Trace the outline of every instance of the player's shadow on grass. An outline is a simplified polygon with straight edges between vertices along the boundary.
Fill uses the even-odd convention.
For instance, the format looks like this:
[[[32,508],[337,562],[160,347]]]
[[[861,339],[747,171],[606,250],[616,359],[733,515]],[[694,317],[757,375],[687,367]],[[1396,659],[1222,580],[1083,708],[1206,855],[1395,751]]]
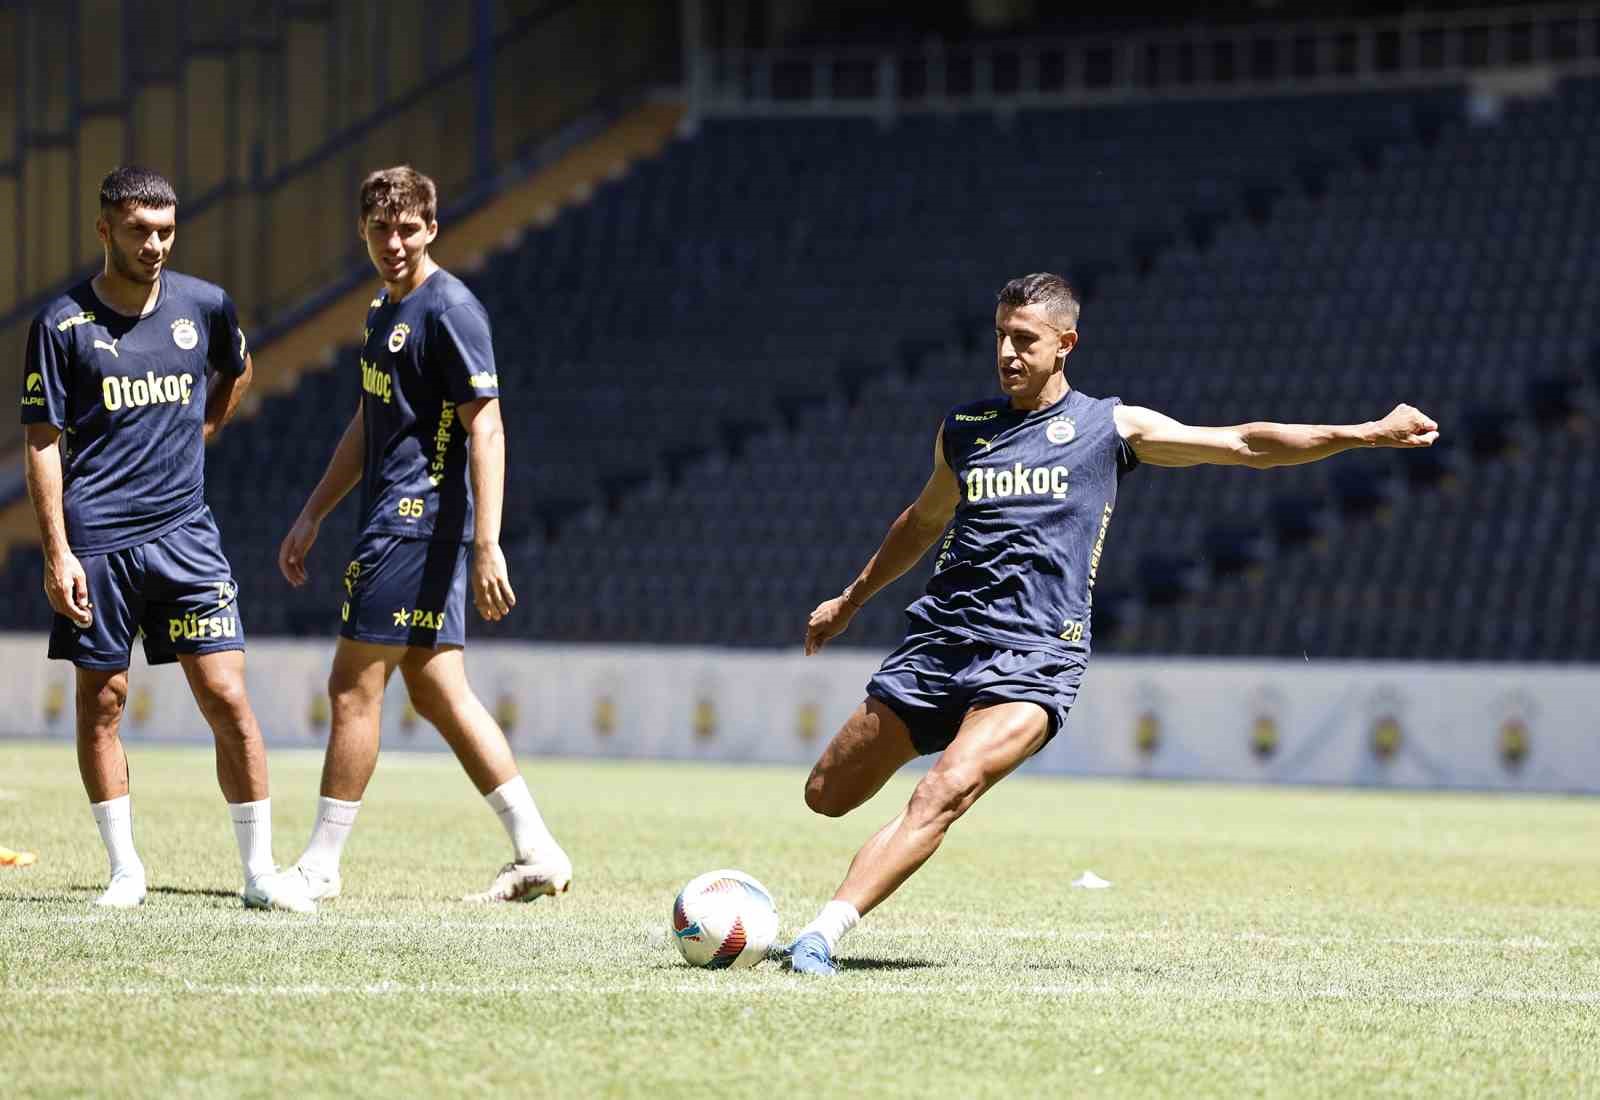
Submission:
[[[881,958],[850,956],[840,961],[840,968],[845,971],[861,970],[866,971],[891,971],[942,968],[945,964],[923,959],[893,958]]]
[[[148,893],[182,896],[226,898],[238,899],[240,892],[223,889],[205,888],[188,888],[165,886],[153,886],[148,888]]]
[[[149,886],[147,892],[153,894],[200,897],[235,898],[239,896],[237,891],[209,888],[189,888],[169,886]],[[82,892],[87,895],[97,896],[105,890],[104,886],[77,884],[67,888],[75,892]]]

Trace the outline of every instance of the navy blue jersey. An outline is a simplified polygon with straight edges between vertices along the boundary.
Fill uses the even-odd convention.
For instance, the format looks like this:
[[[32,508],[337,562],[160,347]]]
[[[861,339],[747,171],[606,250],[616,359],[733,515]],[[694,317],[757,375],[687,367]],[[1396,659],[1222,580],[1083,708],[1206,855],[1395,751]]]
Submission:
[[[366,452],[363,479],[363,530],[458,542],[472,536],[473,508],[465,431],[458,420],[457,405],[478,399],[499,397],[498,382],[487,312],[462,281],[440,268],[398,303],[389,303],[386,290],[370,303],[361,362]]]
[[[47,423],[63,430],[63,507],[68,544],[77,555],[104,553],[145,543],[177,527],[203,506],[204,446],[203,431],[208,369],[236,376],[243,372],[246,348],[232,301],[220,287],[171,271],[162,273],[156,307],[139,318],[118,314],[98,299],[88,280],[50,303],[35,318],[28,338],[21,403],[22,423]]]
[[[908,616],[943,631],[1011,649],[1087,653],[1090,648],[1092,590],[1122,475],[1138,463],[1131,447],[1117,433],[1112,412],[1120,399],[1093,399],[1074,390],[1048,408],[1031,412],[1015,411],[1004,396],[955,408],[943,421],[943,455],[960,483],[961,495],[952,523],[939,544],[935,570],[924,595],[908,608]]]

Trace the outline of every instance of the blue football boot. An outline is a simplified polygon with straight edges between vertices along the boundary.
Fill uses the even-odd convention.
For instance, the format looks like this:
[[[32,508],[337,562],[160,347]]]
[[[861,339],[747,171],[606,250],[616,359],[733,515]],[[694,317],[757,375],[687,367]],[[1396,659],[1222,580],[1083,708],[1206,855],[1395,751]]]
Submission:
[[[825,976],[832,976],[838,974],[838,966],[832,957],[825,939],[820,933],[813,932],[803,935],[788,946],[778,949],[778,956],[785,960],[789,969],[795,973]]]

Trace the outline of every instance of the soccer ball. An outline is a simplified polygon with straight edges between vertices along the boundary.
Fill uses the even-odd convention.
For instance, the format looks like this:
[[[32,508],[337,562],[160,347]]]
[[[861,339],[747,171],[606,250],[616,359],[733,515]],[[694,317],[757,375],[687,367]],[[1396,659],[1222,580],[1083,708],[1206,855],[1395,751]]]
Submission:
[[[710,871],[691,880],[678,894],[673,904],[672,927],[678,948],[689,965],[709,969],[738,969],[752,966],[764,959],[778,932],[778,916],[770,894],[756,879],[736,869]]]

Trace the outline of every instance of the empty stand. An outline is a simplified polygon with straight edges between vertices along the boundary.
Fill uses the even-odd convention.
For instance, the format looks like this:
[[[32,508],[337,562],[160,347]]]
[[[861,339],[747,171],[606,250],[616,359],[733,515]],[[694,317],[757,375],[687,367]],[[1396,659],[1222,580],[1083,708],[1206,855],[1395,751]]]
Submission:
[[[1586,534],[1593,526],[1596,440],[1581,433],[1596,342],[1595,170],[1600,169],[1597,85],[1573,81],[1554,98],[1514,105],[1498,122],[1469,124],[1455,90],[907,118],[888,128],[857,120],[714,122],[596,193],[469,277],[494,319],[510,442],[506,544],[521,602],[511,619],[473,633],[576,641],[796,645],[808,610],[848,581],[925,478],[935,427],[948,406],[993,392],[990,305],[1004,279],[1034,269],[1066,270],[1090,292],[1069,374],[1075,385],[1207,424],[1253,419],[1363,421],[1406,399],[1442,420],[1451,444],[1427,455],[1363,454],[1287,471],[1141,469],[1125,485],[1101,570],[1096,635],[1101,652],[1593,660],[1600,652]],[[229,432],[209,457],[210,490],[254,633],[332,633],[356,516],[350,502],[323,529],[308,590],[292,592],[275,573],[276,546],[354,409],[358,382],[352,349],[334,372],[313,376]],[[880,647],[896,641],[921,569],[868,605],[847,640]],[[35,557],[14,564],[2,580],[35,627],[46,622]]]

